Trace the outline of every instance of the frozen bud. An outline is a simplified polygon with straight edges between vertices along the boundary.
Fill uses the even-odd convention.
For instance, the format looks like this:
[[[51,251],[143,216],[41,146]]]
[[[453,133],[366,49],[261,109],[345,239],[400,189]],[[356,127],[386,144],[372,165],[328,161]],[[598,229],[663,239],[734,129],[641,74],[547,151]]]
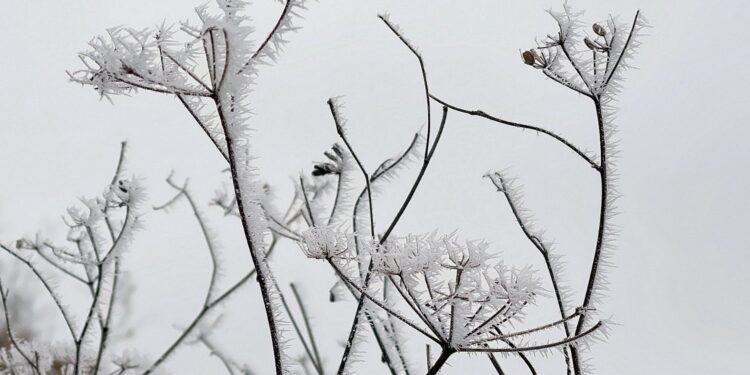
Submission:
[[[599,24],[594,23],[592,26],[593,31],[598,35],[603,37],[604,36],[608,33],[607,32],[605,28]]]
[[[533,66],[536,60],[536,53],[532,50],[527,50],[522,53],[522,58],[523,60],[526,65]]]

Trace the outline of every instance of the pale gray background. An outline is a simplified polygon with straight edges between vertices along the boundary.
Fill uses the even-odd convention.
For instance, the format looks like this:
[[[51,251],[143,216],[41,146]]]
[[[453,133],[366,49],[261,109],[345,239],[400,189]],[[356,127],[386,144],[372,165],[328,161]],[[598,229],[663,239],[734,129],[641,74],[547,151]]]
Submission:
[[[608,344],[596,347],[594,363],[602,374],[745,374],[750,297],[746,247],[748,200],[747,102],[750,7],[746,1],[577,1],[572,6],[587,10],[587,21],[602,21],[610,11],[628,21],[640,7],[652,24],[634,63],[641,69],[629,71],[619,106],[621,192],[617,268],[610,272],[611,290],[604,313],[619,323]],[[344,95],[351,139],[370,168],[401,150],[425,121],[419,72],[414,60],[375,16],[386,10],[423,52],[434,93],[456,104],[551,128],[587,150],[597,148],[593,106],[520,63],[518,51],[557,27],[544,10],[562,5],[557,1],[323,1],[310,2],[303,21],[277,65],[263,68],[256,88],[254,121],[262,171],[284,201],[291,188],[289,177],[310,166],[336,138],[324,101],[330,96]],[[0,14],[0,172],[0,240],[6,243],[37,230],[60,239],[64,234],[59,217],[78,196],[98,194],[109,180],[121,139],[130,141],[129,170],[146,179],[152,205],[163,202],[171,193],[161,180],[174,168],[180,177],[191,177],[196,194],[206,203],[221,182],[223,162],[175,99],[153,94],[115,98],[115,105],[99,101],[93,90],[68,83],[64,70],[78,68],[76,55],[90,38],[117,24],[146,27],[193,17],[191,0],[71,1],[6,1]],[[570,261],[571,284],[582,289],[594,239],[599,187],[595,174],[571,152],[546,138],[451,112],[442,145],[418,195],[399,228],[400,233],[458,229],[463,238],[485,238],[513,264],[542,263],[514,224],[505,203],[481,176],[488,170],[509,168],[526,187],[527,204]],[[195,224],[184,207],[170,214],[148,213],[145,228],[132,247],[126,267],[137,284],[127,322],[136,329],[127,345],[150,357],[163,350],[200,306],[208,275],[208,259]],[[324,302],[333,276],[322,264],[301,258],[295,245],[282,246],[273,264],[284,282],[299,281],[312,309],[329,366],[338,362],[338,342],[349,326],[352,302],[331,306]],[[219,337],[229,353],[263,373],[271,371],[265,324],[254,283],[230,301]],[[222,235],[228,266],[224,286],[250,264],[235,222],[207,209]],[[167,368],[177,373],[212,373],[220,370],[219,362],[197,347],[181,350]],[[253,12],[259,30],[267,30],[281,6],[269,0],[258,0]],[[382,226],[404,193],[404,183],[385,191],[377,208]],[[487,370],[486,359],[464,357],[445,373]],[[384,369],[369,358],[361,373],[378,373]],[[506,361],[510,373],[523,373],[517,361]],[[402,173],[404,182],[412,180],[414,169]],[[42,328],[61,322],[39,319]],[[421,366],[421,348],[413,348]],[[538,309],[552,308],[546,301]]]

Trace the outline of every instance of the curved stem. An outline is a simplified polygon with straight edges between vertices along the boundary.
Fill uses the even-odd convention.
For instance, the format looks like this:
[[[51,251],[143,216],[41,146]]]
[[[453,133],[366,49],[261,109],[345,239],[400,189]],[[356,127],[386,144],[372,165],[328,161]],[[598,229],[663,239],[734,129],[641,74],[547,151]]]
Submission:
[[[450,104],[439,98],[433,95],[430,95],[431,98],[441,104],[455,111],[466,114],[480,117],[502,124],[518,128],[532,130],[547,135],[560,142],[573,151],[587,162],[594,169],[599,170],[600,166],[577,147],[567,140],[553,132],[537,126],[529,125],[505,120],[488,114],[481,110],[469,110]]]

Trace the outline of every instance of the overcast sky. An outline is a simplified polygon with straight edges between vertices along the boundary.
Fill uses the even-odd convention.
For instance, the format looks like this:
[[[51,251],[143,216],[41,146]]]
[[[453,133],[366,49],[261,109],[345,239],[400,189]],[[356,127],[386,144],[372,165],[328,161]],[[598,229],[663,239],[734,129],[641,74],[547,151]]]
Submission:
[[[586,21],[603,21],[610,12],[628,21],[640,7],[652,25],[627,77],[618,105],[620,191],[616,269],[610,271],[611,290],[602,313],[618,323],[609,342],[595,347],[593,363],[601,374],[744,374],[750,311],[750,269],[746,241],[750,152],[746,144],[750,76],[747,72],[750,7],[747,1],[612,1],[576,0],[570,5],[586,11]],[[253,95],[257,147],[262,174],[284,202],[292,188],[290,177],[307,170],[337,138],[325,102],[328,97],[342,95],[351,139],[369,169],[402,150],[425,123],[421,77],[413,58],[375,16],[387,11],[423,53],[433,93],[455,104],[552,129],[586,150],[598,148],[593,105],[522,64],[518,53],[557,27],[544,10],[562,5],[556,1],[313,1],[277,65],[263,67]],[[147,93],[101,102],[94,91],[68,82],[65,70],[78,68],[76,53],[86,48],[86,42],[115,24],[142,28],[192,17],[193,2],[181,0],[53,1],[7,1],[0,13],[0,147],[0,239],[4,244],[37,231],[58,239],[65,235],[59,215],[80,196],[99,194],[111,177],[121,140],[130,142],[128,171],[145,178],[150,204],[160,204],[171,196],[163,180],[173,169],[180,178],[190,177],[198,199],[206,203],[223,181],[223,161],[174,98]],[[549,138],[450,112],[444,137],[422,187],[398,228],[399,233],[458,230],[463,238],[486,238],[508,263],[544,265],[515,224],[502,198],[481,176],[489,170],[508,169],[525,188],[526,204],[569,261],[568,281],[579,290],[584,287],[595,237],[599,185],[595,173],[568,150]],[[150,213],[126,263],[136,287],[128,320],[136,329],[128,345],[152,357],[165,348],[200,306],[209,271],[207,255],[196,227],[185,208],[169,213]],[[296,245],[286,244],[273,261],[283,283],[299,282],[310,303],[329,365],[336,364],[354,306],[351,302],[332,306],[325,301],[334,276],[322,264],[302,258]],[[265,324],[255,284],[230,301],[219,338],[233,356],[264,374],[271,370]],[[225,286],[250,265],[241,243],[238,224],[206,208],[222,239],[228,263]],[[176,373],[212,373],[221,367],[204,349],[192,348],[181,351],[167,367]],[[260,35],[269,28],[281,6],[270,0],[258,0],[252,11]],[[405,193],[403,183],[385,190],[376,206],[384,223]],[[487,369],[486,360],[453,358],[446,374]],[[375,360],[361,365],[360,373],[382,373]],[[509,373],[522,373],[518,361],[508,360]],[[414,178],[414,168],[403,172],[404,182]],[[422,351],[413,352],[421,365]],[[542,302],[539,311],[554,305]]]

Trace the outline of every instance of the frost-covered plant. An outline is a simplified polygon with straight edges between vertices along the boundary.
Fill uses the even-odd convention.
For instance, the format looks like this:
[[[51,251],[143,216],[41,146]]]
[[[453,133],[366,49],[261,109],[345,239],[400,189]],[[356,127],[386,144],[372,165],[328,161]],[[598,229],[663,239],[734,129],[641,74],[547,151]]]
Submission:
[[[558,25],[558,32],[549,35],[535,47],[520,53],[523,63],[541,71],[550,79],[592,100],[596,114],[599,143],[599,156],[585,152],[563,137],[541,127],[505,120],[480,110],[468,110],[448,103],[435,96],[429,97],[457,112],[482,117],[497,123],[513,127],[532,130],[549,136],[577,154],[599,175],[601,189],[599,219],[589,277],[582,302],[577,309],[571,301],[573,292],[562,284],[564,266],[561,257],[539,231],[533,228],[531,219],[521,204],[520,192],[514,185],[512,180],[499,171],[486,175],[508,201],[512,212],[525,235],[544,258],[550,280],[558,305],[561,318],[565,320],[571,311],[591,312],[600,309],[599,304],[607,287],[605,272],[612,256],[614,231],[611,221],[615,213],[614,203],[618,196],[614,184],[616,177],[616,128],[614,124],[615,109],[613,103],[620,90],[623,72],[631,67],[630,62],[640,42],[643,30],[649,26],[639,10],[630,25],[622,24],[612,16],[604,23],[594,23],[591,27],[591,35],[581,36],[582,12],[574,12],[566,2],[562,12],[549,11]],[[581,374],[588,371],[581,356],[582,346],[570,345],[563,351],[568,373]],[[574,337],[599,324],[590,318],[593,314],[580,313],[576,321],[565,322],[563,326],[567,337]]]
[[[600,137],[599,156],[588,154],[559,135],[540,127],[519,123],[453,105],[432,95],[422,55],[387,16],[379,17],[416,59],[423,79],[426,127],[415,134],[402,153],[386,160],[371,172],[359,158],[347,134],[339,98],[327,101],[340,142],[324,154],[327,160],[314,165],[311,176],[301,176],[286,212],[277,210],[253,163],[249,95],[260,65],[274,61],[302,5],[302,0],[287,0],[273,29],[255,43],[244,0],[217,0],[218,12],[206,6],[196,8],[199,21],[142,30],[117,27],[89,42],[90,50],[81,54],[83,69],[69,73],[72,81],[93,87],[103,99],[147,91],[176,96],[228,164],[233,188],[219,191],[211,204],[240,219],[254,268],[224,292],[217,289],[220,264],[215,239],[186,183],[178,185],[171,176],[166,182],[177,191],[175,197],[157,209],[167,209],[183,198],[188,202],[204,236],[212,261],[212,273],[203,306],[175,341],[150,365],[132,354],[114,358],[104,365],[110,317],[114,299],[118,261],[124,243],[135,224],[140,188],[136,180],[115,179],[101,198],[83,201],[83,207],[69,211],[68,219],[79,254],[38,239],[24,239],[2,248],[31,267],[50,292],[71,333],[73,345],[59,349],[53,358],[66,373],[97,373],[114,362],[119,373],[139,369],[151,374],[183,343],[200,343],[218,355],[230,373],[245,372],[246,368],[216,350],[207,316],[238,288],[253,279],[257,279],[269,328],[276,374],[289,373],[294,362],[321,375],[326,372],[303,302],[295,287],[291,287],[305,324],[298,323],[267,261],[280,238],[297,242],[306,256],[326,262],[338,279],[331,291],[332,302],[347,292],[358,302],[337,372],[350,374],[368,327],[382,353],[382,359],[392,374],[413,372],[402,330],[411,328],[442,351],[434,362],[427,345],[428,374],[436,374],[454,353],[485,353],[498,373],[503,373],[495,353],[517,356],[535,373],[527,353],[562,351],[568,373],[583,374],[582,345],[606,333],[606,323],[594,316],[605,284],[602,271],[611,250],[611,219],[615,194],[613,186],[612,102],[645,22],[639,12],[630,28],[618,24],[614,19],[592,25],[593,36],[578,35],[580,14],[573,13],[566,4],[562,13],[551,12],[560,29],[535,47],[521,53],[523,62],[568,88],[594,101]],[[499,172],[486,175],[505,196],[523,232],[543,257],[547,269],[543,277],[529,267],[512,267],[491,256],[485,241],[459,241],[457,235],[418,234],[396,235],[396,227],[407,210],[431,162],[451,111],[478,116],[503,124],[548,135],[576,153],[601,176],[600,219],[588,285],[581,303],[572,302],[573,293],[564,286],[561,257],[531,224],[511,180]],[[58,296],[22,251],[33,251],[62,272],[88,286],[92,295],[91,309],[79,334]],[[379,191],[411,162],[419,164],[418,173],[394,217],[383,228],[375,225],[373,204]],[[45,373],[55,361],[43,359],[39,347],[11,338],[12,348],[0,353],[0,363],[19,372]],[[523,316],[533,314],[535,300],[545,297],[548,284],[557,303],[559,319],[519,330]],[[306,353],[300,360],[290,357],[281,329],[287,317]],[[111,210],[124,209],[124,224],[116,227],[111,221]],[[432,122],[432,104],[443,107],[438,127]],[[104,251],[107,241],[101,229],[109,231],[109,250]],[[7,305],[8,293],[1,288],[3,305]]]
[[[69,229],[67,239],[73,249],[58,245],[38,234],[35,238],[21,238],[13,244],[0,244],[1,248],[33,273],[48,293],[64,322],[70,339],[54,347],[43,341],[27,342],[16,336],[10,311],[10,290],[4,288],[0,279],[0,293],[10,347],[0,350],[0,369],[6,369],[11,373],[46,374],[56,372],[64,374],[98,373],[112,368],[106,359],[111,356],[106,353],[114,326],[115,314],[122,288],[120,260],[140,226],[140,214],[144,197],[144,190],[138,179],[125,177],[123,167],[125,148],[124,142],[115,174],[101,196],[89,199],[81,198],[81,205],[70,207],[64,220]],[[55,271],[86,289],[91,296],[83,321],[74,317],[64,299],[58,292],[51,271]]]
[[[328,102],[338,133],[367,183],[354,205],[352,232],[348,234],[338,233],[329,227],[315,225],[303,235],[306,241],[303,248],[308,256],[328,261],[353,294],[359,293],[357,311],[338,372],[346,371],[349,354],[357,344],[357,332],[364,317],[371,322],[382,311],[439,344],[442,353],[428,373],[436,373],[453,353],[460,352],[517,353],[533,373],[534,367],[524,353],[558,348],[563,352],[568,373],[582,374],[588,369],[583,366],[581,341],[590,342],[594,333],[606,334],[605,321],[592,318],[605,285],[603,267],[607,265],[612,242],[610,221],[616,196],[614,189],[612,102],[619,89],[619,80],[638,44],[637,39],[646,24],[639,11],[630,27],[620,25],[611,17],[605,25],[597,23],[592,25],[593,36],[582,37],[578,35],[580,12],[574,14],[566,3],[563,12],[549,12],[560,26],[557,35],[551,35],[538,47],[522,52],[523,63],[543,71],[549,78],[593,100],[597,116],[600,144],[599,156],[587,154],[561,136],[540,127],[504,120],[481,111],[470,111],[448,103],[431,94],[424,63],[420,53],[387,16],[379,17],[417,59],[423,77],[427,119],[426,135],[422,138],[419,133],[402,157],[387,160],[371,176],[357,157],[347,137],[336,98]],[[437,240],[431,237],[409,235],[399,239],[389,238],[420,183],[442,134],[449,110],[483,117],[501,124],[543,133],[562,143],[586,161],[600,176],[602,189],[600,216],[589,279],[581,305],[571,303],[573,292],[562,283],[563,265],[561,257],[533,226],[520,201],[520,194],[511,179],[498,172],[486,175],[499,191],[503,192],[523,232],[544,258],[550,283],[559,309],[560,319],[538,327],[507,333],[501,324],[520,316],[524,307],[537,297],[539,281],[531,276],[529,269],[513,270],[500,265],[492,266],[482,255],[486,244],[478,242],[457,243],[451,235]],[[417,143],[423,139],[424,145],[422,169],[393,221],[380,235],[376,235],[372,212],[374,188],[379,173],[401,164],[418,153]],[[563,328],[566,337],[541,344],[518,344],[514,341],[552,328]],[[381,345],[384,360],[392,372],[409,370],[398,350],[389,352]],[[437,134],[431,137],[431,101],[443,105],[443,114]],[[393,307],[400,297],[422,323],[413,322]],[[332,165],[317,165],[314,174],[323,175],[340,170]],[[379,343],[384,341],[374,323],[372,328]],[[500,365],[494,356],[489,355],[494,367],[501,373]],[[391,334],[389,339],[398,349],[398,337]],[[577,47],[580,43],[585,47],[582,53]],[[399,293],[388,294],[389,287]],[[311,218],[315,214],[308,204]],[[342,179],[343,173],[332,173]]]
[[[302,7],[302,0],[288,0],[273,28],[256,48],[251,38],[252,29],[246,7],[247,3],[241,0],[217,0],[219,12],[212,12],[205,6],[196,9],[200,23],[183,22],[176,26],[162,26],[156,29],[137,30],[126,28],[109,29],[107,36],[97,37],[89,43],[91,50],[80,55],[85,68],[70,74],[72,81],[93,86],[104,98],[143,90],[175,95],[196,121],[228,163],[231,173],[236,207],[242,222],[244,235],[255,267],[269,325],[277,374],[289,366],[281,350],[280,311],[279,297],[271,271],[266,261],[268,249],[264,240],[267,232],[267,219],[262,206],[263,188],[253,167],[249,123],[250,110],[249,95],[260,65],[274,61],[284,42],[284,34],[297,29],[291,22]]]

